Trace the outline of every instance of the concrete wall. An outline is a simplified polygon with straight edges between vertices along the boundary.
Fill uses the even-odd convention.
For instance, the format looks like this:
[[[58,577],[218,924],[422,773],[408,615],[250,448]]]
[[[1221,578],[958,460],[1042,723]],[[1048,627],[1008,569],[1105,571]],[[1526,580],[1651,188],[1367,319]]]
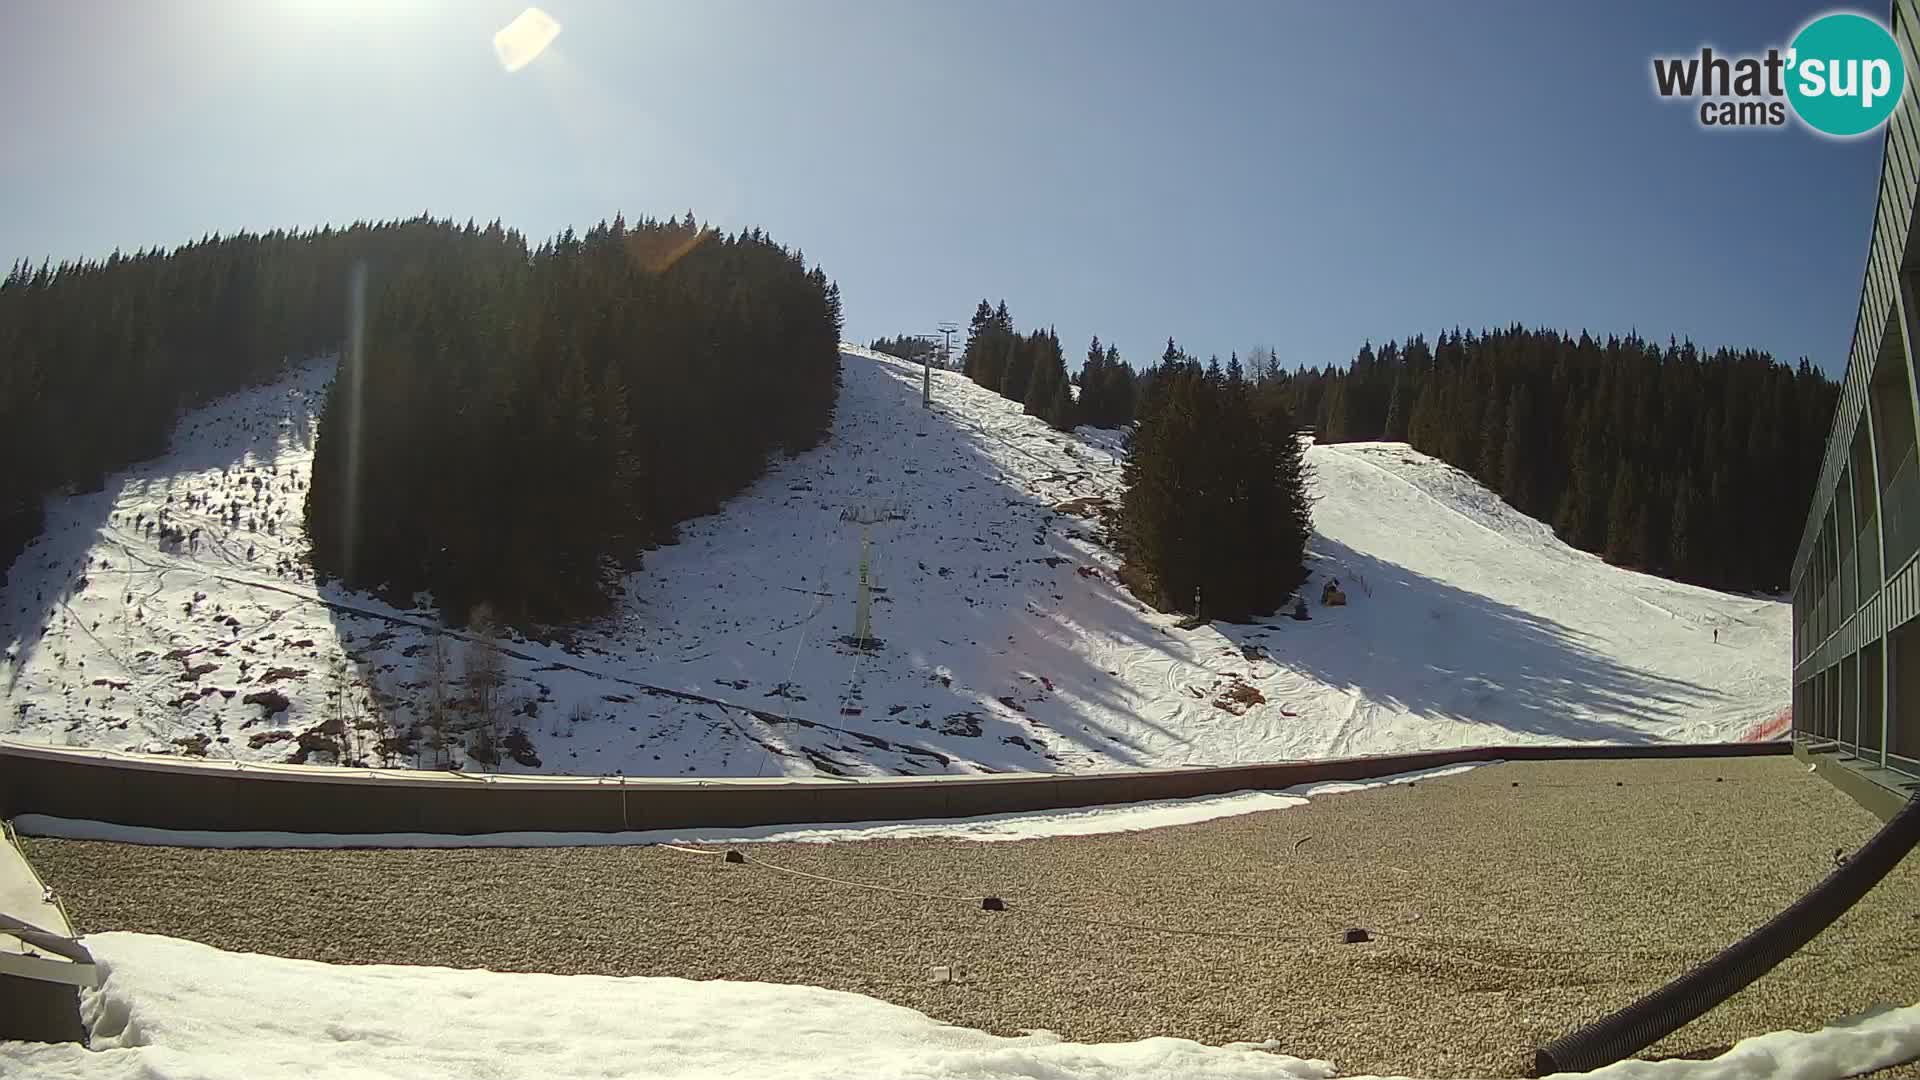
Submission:
[[[511,831],[602,831],[938,818],[1179,798],[1335,780],[1357,780],[1461,763],[1507,760],[1740,756],[1790,753],[1785,742],[1654,746],[1541,746],[1473,748],[1323,761],[1070,775],[1036,774],[882,778],[850,780],[674,779],[619,780],[605,777],[477,777],[439,772],[386,771],[169,760],[115,753],[0,742],[0,817],[31,813],[159,828],[347,833],[422,832],[465,834]]]

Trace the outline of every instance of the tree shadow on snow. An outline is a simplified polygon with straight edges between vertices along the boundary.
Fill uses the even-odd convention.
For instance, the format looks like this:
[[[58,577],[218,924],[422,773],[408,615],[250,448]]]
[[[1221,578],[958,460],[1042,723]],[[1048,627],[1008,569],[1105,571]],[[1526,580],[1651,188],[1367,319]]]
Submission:
[[[302,497],[286,483],[273,483],[264,465],[249,473],[248,464],[273,460],[283,442],[294,452],[311,449],[315,428],[307,411],[318,408],[333,366],[324,358],[298,367],[280,382],[247,388],[187,413],[178,422],[164,454],[108,475],[102,490],[49,500],[45,529],[15,560],[0,598],[0,647],[14,650],[0,692],[9,701],[3,731],[22,721],[17,702],[10,700],[27,670],[36,671],[40,682],[70,683],[72,704],[59,706],[71,716],[42,715],[27,727],[58,722],[69,730],[110,717],[115,698],[135,693],[146,701],[148,736],[195,730],[192,716],[176,716],[178,688],[170,684],[181,663],[162,656],[179,648],[231,639],[241,629],[223,623],[233,612],[215,610],[213,603],[181,605],[179,597],[217,591],[218,575],[262,567],[247,552],[266,560],[275,544],[271,533],[236,527],[221,509],[243,503],[243,515],[264,523],[269,504],[255,504],[254,496],[270,490],[285,500]],[[193,535],[176,544],[163,540],[157,524],[164,509],[168,522]],[[140,726],[121,723],[129,741],[141,737]]]
[[[1328,608],[1310,603],[1313,619],[1302,623],[1279,617],[1265,627],[1218,626],[1236,645],[1265,645],[1274,663],[1333,687],[1363,692],[1371,701],[1426,717],[1451,718],[1521,734],[1589,742],[1644,744],[1664,741],[1658,734],[1605,717],[1618,717],[1651,725],[1679,722],[1726,695],[1710,687],[1624,665],[1598,649],[1596,638],[1556,621],[1456,587],[1316,534],[1310,548],[1311,579],[1302,590],[1311,597],[1328,576],[1339,578],[1350,599],[1346,607]],[[1371,595],[1357,588],[1363,579]]]
[[[886,407],[880,432],[865,434],[866,444],[838,448],[874,462],[874,482],[859,481],[903,502],[901,521],[889,526],[884,541],[892,552],[888,604],[876,608],[876,632],[886,637],[886,624],[936,627],[920,634],[912,664],[922,669],[950,668],[954,685],[938,695],[978,713],[985,729],[981,739],[962,748],[972,762],[986,767],[1049,770],[1095,765],[1147,765],[1128,732],[1099,721],[1103,711],[1127,715],[1133,727],[1176,741],[1179,735],[1139,717],[1137,700],[1117,669],[1100,667],[1084,649],[1089,643],[1124,650],[1150,650],[1173,662],[1187,663],[1153,613],[1114,582],[1104,566],[1075,542],[1094,544],[1099,526],[1053,508],[1076,491],[1073,474],[1104,463],[1107,451],[1019,416],[1019,405],[1003,401],[1005,429],[994,431],[950,410],[938,398],[930,411],[917,408],[918,383],[889,368],[848,378],[884,378],[886,386],[867,390],[900,399]],[[1038,755],[1008,738],[1031,739],[1037,727],[1050,745]],[[1068,494],[1045,496],[1037,489],[1043,483],[1066,488]]]

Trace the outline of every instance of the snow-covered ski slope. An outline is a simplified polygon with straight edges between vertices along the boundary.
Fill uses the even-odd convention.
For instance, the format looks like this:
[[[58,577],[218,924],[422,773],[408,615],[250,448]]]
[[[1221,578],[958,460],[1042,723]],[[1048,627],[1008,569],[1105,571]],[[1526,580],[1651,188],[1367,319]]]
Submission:
[[[833,433],[820,449],[783,461],[716,515],[686,524],[680,543],[647,554],[613,616],[550,641],[506,641],[514,717],[531,751],[502,770],[641,775],[782,775],[1095,770],[1312,758],[1473,744],[1734,740],[1761,732],[1788,700],[1789,612],[1784,602],[1712,592],[1622,570],[1566,546],[1458,471],[1394,443],[1312,448],[1317,493],[1309,620],[1183,629],[1118,586],[1099,508],[1120,495],[1119,434],[1088,429],[1064,436],[954,373],[934,372],[933,408],[920,408],[920,368],[848,346]],[[430,605],[399,611],[367,595],[313,585],[300,518],[315,410],[330,369],[322,364],[186,417],[170,454],[49,507],[49,531],[16,562],[0,604],[0,734],[50,742],[253,760],[284,760],[306,737],[315,761],[333,761],[321,728],[343,665],[351,696],[402,731],[425,713]],[[874,652],[851,649],[862,532],[870,532]],[[171,544],[143,525],[162,511],[201,536]],[[1350,603],[1322,608],[1320,583],[1336,576]]]

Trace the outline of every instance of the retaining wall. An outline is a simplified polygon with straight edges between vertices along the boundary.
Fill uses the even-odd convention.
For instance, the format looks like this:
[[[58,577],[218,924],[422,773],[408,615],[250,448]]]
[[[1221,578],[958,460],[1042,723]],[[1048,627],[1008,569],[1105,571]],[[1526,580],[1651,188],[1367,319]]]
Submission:
[[[839,779],[709,779],[467,775],[455,773],[189,761],[0,740],[0,818],[32,813],[156,828],[347,833],[421,832],[467,834],[514,831],[607,831],[943,818],[1189,797],[1338,780],[1358,780],[1462,763],[1507,760],[1685,758],[1789,754],[1787,742],[1628,746],[1620,745],[1479,747],[1318,761],[1077,774],[1017,774]]]

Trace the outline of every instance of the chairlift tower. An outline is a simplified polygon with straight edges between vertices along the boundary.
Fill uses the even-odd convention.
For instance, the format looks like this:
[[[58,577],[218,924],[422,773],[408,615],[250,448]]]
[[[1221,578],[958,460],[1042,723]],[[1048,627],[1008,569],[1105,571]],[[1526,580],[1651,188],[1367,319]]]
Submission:
[[[951,370],[951,337],[958,329],[959,324],[950,321],[940,323],[937,328],[943,339],[942,355],[944,368]],[[930,357],[927,369],[924,374],[923,395],[923,408],[930,407]],[[930,345],[932,336],[928,337]]]
[[[871,559],[873,526],[899,519],[899,515],[894,510],[857,505],[843,511],[841,521],[861,526],[861,543],[858,567],[857,600],[855,623],[852,633],[840,640],[856,649],[869,652],[882,646],[884,642],[873,636],[871,624],[872,585],[871,574]]]

